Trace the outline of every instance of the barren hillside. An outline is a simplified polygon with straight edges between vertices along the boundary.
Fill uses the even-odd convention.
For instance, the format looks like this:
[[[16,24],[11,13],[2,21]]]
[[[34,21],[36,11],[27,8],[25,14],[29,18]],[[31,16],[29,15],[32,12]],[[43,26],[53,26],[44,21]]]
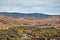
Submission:
[[[44,28],[49,27],[60,27],[60,16],[56,16],[48,18],[42,18],[44,19],[38,18],[34,17],[36,18],[27,18],[29,17],[25,18],[21,17],[19,18],[15,18],[2,15],[0,15],[0,29],[7,29],[11,27],[15,27],[28,26],[35,26]]]

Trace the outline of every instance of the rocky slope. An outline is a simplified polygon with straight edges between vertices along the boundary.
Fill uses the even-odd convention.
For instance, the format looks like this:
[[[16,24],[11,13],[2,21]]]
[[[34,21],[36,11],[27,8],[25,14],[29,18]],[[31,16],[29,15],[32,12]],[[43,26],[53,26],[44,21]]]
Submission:
[[[31,18],[25,17],[27,18],[22,17],[18,18],[11,17],[2,15],[0,15],[0,31],[2,29],[6,29],[14,27],[29,26],[35,26],[43,28],[52,27],[56,27],[57,28],[58,27],[59,29],[60,25],[60,16],[55,16],[47,18],[36,18],[38,17]]]

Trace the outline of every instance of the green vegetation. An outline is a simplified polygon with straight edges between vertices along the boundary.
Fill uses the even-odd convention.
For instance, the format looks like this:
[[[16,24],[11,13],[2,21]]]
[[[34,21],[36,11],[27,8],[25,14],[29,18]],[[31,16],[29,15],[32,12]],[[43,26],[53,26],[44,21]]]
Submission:
[[[58,29],[54,28],[45,28],[33,27],[19,27],[15,28],[11,28],[7,30],[0,30],[0,40],[47,40],[54,39],[58,37],[60,37],[60,33]]]

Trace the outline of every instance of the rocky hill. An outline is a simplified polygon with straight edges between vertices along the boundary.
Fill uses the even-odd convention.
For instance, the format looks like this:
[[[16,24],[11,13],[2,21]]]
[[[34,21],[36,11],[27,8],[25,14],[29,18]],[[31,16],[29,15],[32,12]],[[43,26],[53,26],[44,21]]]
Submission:
[[[33,17],[31,18],[27,17],[23,18],[25,17],[19,17],[17,18],[13,17],[0,14],[0,31],[2,29],[6,29],[14,27],[19,27],[26,26],[30,27],[28,26],[35,26],[43,28],[48,28],[52,27],[59,28],[60,26],[60,16],[56,15],[56,16],[45,18],[41,18]]]

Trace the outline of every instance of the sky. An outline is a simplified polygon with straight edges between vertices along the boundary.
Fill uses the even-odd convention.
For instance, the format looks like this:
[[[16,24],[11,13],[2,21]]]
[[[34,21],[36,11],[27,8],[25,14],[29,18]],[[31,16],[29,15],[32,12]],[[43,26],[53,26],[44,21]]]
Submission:
[[[60,0],[0,0],[0,12],[12,12],[25,13],[41,13],[53,15],[60,15]]]

